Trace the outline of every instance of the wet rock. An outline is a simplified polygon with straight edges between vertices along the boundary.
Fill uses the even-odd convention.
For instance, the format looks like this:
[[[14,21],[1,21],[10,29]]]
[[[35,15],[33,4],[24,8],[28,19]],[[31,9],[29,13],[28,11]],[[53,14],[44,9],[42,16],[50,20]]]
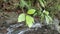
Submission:
[[[8,27],[7,30],[8,31],[7,34],[12,34],[12,32],[15,32],[16,28],[18,32],[18,28],[23,26],[23,24],[19,23],[16,24],[13,24]]]
[[[25,30],[21,30],[18,34],[23,34],[31,29],[23,29]]]
[[[33,24],[31,28],[35,29],[36,31],[38,28],[42,28],[43,25],[40,23],[36,23],[34,24]]]
[[[34,24],[33,24],[31,28],[36,28],[40,27],[41,29],[42,25],[41,23],[36,23]]]
[[[12,32],[11,34],[23,34],[28,31],[32,31],[34,29],[25,28],[21,28],[23,29],[18,29]]]
[[[8,31],[7,34],[11,34],[12,31],[13,33],[14,29],[12,28],[8,28],[7,31]]]
[[[30,30],[30,28],[26,28],[26,27],[24,27],[24,24],[20,24],[21,23],[13,24],[13,25],[10,25],[10,27],[7,30],[8,31],[7,34],[24,34],[25,32],[27,32],[27,31],[32,31],[35,30],[34,28],[37,28],[36,31],[38,28],[41,28],[42,26],[40,23],[35,23]],[[18,29],[18,27],[23,27],[24,28]],[[33,28],[33,29],[32,28]]]
[[[17,28],[21,26],[22,28],[23,24],[17,23],[19,24],[10,25],[11,28]]]

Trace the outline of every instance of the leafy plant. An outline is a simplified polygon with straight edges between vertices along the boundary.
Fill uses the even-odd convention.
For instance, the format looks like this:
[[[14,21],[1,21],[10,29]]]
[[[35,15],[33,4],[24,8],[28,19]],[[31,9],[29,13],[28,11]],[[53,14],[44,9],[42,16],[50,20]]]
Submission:
[[[36,8],[35,6],[34,9],[31,9],[33,5],[32,5],[33,3],[32,3],[33,2],[32,0],[27,0],[27,1],[24,0],[20,0],[20,6],[23,9],[24,7],[27,7],[28,10],[27,13],[24,12],[23,13],[19,15],[19,17],[18,17],[18,22],[26,21],[26,25],[28,25],[28,27],[32,27],[33,23],[34,23],[34,18],[29,15],[34,15],[35,16],[35,15],[38,15],[38,13],[41,19],[40,19],[41,21],[46,20],[46,22],[47,24],[50,24],[49,22],[52,22],[52,18],[50,17],[50,15],[49,15],[49,11],[47,11],[45,10],[45,4],[46,3],[45,0],[34,0],[39,2],[39,5],[37,5],[42,7],[39,7],[39,10],[36,12],[37,9]],[[27,1],[29,1],[27,2]],[[40,9],[40,8],[42,8]],[[43,9],[41,10],[41,9]],[[35,9],[36,9],[36,10]],[[36,12],[36,13],[35,12]]]
[[[28,27],[32,27],[32,26],[34,22],[34,18],[29,15],[26,15],[29,14],[34,14],[36,10],[35,9],[31,9],[27,11],[29,12],[26,13],[28,14],[23,14],[25,13],[20,14],[18,18],[18,22],[26,21],[26,25],[28,25]]]
[[[42,7],[41,6],[42,10],[41,12],[40,10],[40,14],[41,18],[40,16],[42,22],[45,18],[47,24],[51,24],[49,23],[52,22],[52,19],[49,14],[49,11],[46,11],[45,8],[45,2],[46,4],[45,0],[39,0],[39,2]]]

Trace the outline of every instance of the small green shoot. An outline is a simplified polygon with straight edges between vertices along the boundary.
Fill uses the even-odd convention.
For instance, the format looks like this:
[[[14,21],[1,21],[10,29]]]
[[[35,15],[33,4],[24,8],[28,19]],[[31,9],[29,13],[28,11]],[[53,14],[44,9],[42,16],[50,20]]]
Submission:
[[[34,14],[36,10],[35,9],[32,9],[28,10],[27,14]]]

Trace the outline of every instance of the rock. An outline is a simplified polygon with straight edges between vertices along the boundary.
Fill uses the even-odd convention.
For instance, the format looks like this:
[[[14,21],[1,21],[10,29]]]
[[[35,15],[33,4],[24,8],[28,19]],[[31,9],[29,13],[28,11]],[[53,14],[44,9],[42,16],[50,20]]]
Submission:
[[[4,22],[2,23],[6,22],[7,24],[16,23],[17,22],[18,14],[15,12],[1,12],[0,17],[1,17],[0,20],[1,22],[0,23]]]
[[[11,28],[17,28],[21,26],[22,28],[23,24],[17,23],[19,24],[10,25]]]
[[[40,23],[36,23],[34,24],[33,24],[31,28],[39,28],[37,27],[41,28],[42,26],[42,24]]]

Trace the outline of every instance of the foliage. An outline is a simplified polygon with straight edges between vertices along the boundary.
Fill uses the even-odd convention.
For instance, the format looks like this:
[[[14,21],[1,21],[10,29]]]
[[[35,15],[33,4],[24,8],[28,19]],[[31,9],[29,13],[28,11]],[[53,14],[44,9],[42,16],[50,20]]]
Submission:
[[[27,14],[34,14],[36,10],[35,9],[32,9],[28,10]]]
[[[29,27],[33,27],[32,26],[34,22],[34,20],[31,16],[27,15],[26,16],[26,23]]]
[[[27,7],[28,10],[27,13],[26,13],[23,11],[23,13],[19,15],[19,17],[18,17],[18,22],[26,21],[26,24],[30,27],[32,27],[33,23],[34,23],[34,19],[33,19],[33,16],[32,17],[30,15],[35,15],[35,16],[38,15],[38,16],[41,16],[39,18],[41,21],[46,20],[46,22],[47,24],[50,24],[50,22],[52,22],[52,18],[50,17],[50,15],[49,15],[49,11],[46,11],[46,9],[45,9],[45,3],[47,2],[45,0],[34,0],[39,2],[39,6],[41,6],[41,7],[39,7],[39,10],[37,11],[36,7],[34,9],[32,4],[33,4],[33,1],[32,0],[27,0],[26,2],[25,0],[20,0],[20,8],[22,8],[23,9],[24,7]],[[40,9],[40,8],[42,8]],[[33,9],[32,8],[33,8]],[[35,10],[36,9],[36,10]],[[42,10],[41,9],[42,9]],[[36,14],[37,13],[37,14]],[[41,19],[40,18],[41,18]]]
[[[18,18],[18,22],[26,21],[25,20],[25,14],[23,13],[21,14],[20,14]]]
[[[39,0],[40,3],[42,7],[45,7],[44,2],[44,0]]]
[[[49,12],[45,10],[43,12],[45,16],[46,22],[48,24],[49,24],[53,21],[51,17],[49,16]]]
[[[30,16],[23,13],[21,14],[20,14],[18,18],[18,22],[26,21],[26,24],[29,26],[27,27],[32,27],[32,26],[34,22],[34,21],[33,17]],[[34,14],[35,13],[35,9],[32,9],[28,10],[27,14]]]
[[[28,6],[26,2],[27,1],[21,0],[20,0],[20,7],[22,7],[22,8],[26,6],[27,8]]]

